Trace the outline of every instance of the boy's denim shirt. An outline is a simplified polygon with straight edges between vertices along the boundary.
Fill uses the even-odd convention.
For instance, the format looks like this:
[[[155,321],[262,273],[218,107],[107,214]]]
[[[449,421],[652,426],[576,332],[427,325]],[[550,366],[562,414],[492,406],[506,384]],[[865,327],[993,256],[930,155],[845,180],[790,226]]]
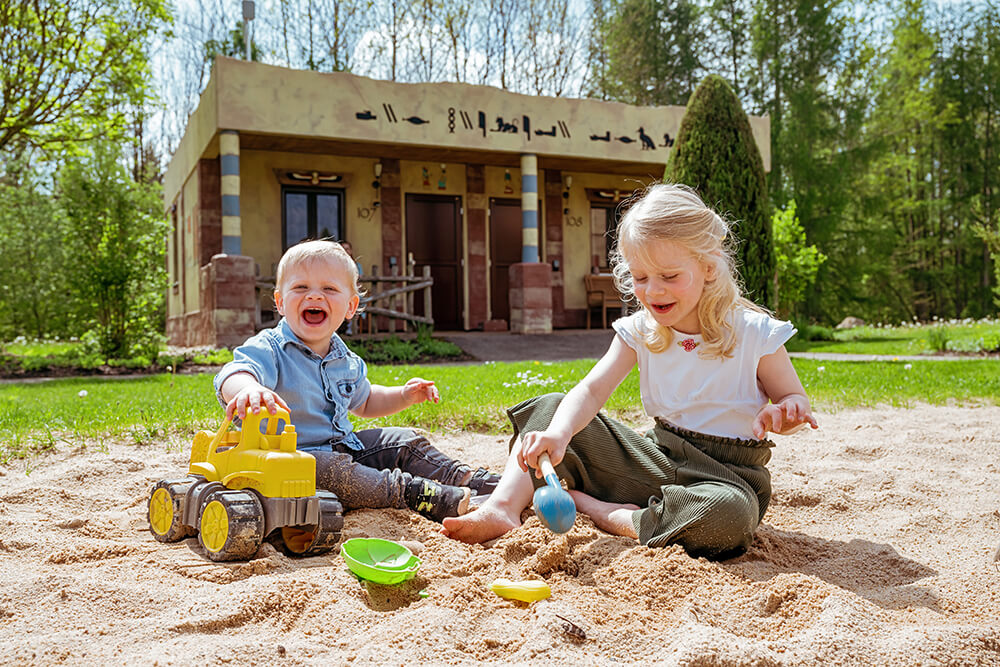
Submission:
[[[300,341],[283,318],[274,328],[263,330],[234,350],[234,360],[226,364],[213,380],[218,399],[224,404],[220,389],[225,380],[236,372],[249,372],[262,385],[274,391],[289,405],[291,418],[296,430],[299,450],[330,449],[330,443],[341,443],[359,451],[364,447],[353,431],[347,412],[364,404],[370,395],[371,389],[365,362],[350,350],[335,333],[331,338],[331,349],[325,357],[321,358]]]

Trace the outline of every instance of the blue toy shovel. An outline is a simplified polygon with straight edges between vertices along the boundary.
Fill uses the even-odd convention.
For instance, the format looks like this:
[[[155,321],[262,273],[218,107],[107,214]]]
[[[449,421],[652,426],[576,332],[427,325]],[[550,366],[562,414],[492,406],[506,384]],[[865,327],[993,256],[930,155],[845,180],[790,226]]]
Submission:
[[[537,458],[539,466],[547,485],[536,489],[533,498],[533,503],[536,515],[544,526],[555,533],[566,533],[573,527],[576,515],[576,509],[575,504],[570,494],[563,489],[548,455],[544,453]]]

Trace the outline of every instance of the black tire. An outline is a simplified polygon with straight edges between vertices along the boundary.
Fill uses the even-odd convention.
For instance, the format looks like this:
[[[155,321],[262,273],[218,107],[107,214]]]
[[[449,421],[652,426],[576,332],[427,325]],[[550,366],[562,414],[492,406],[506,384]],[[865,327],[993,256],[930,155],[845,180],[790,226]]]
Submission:
[[[257,552],[263,540],[264,518],[262,506],[256,495],[251,491],[222,489],[209,494],[199,510],[198,527],[199,542],[205,550],[209,558],[214,561],[225,561],[249,559]]]
[[[294,557],[307,557],[321,555],[328,552],[340,541],[343,524],[343,507],[336,495],[328,491],[317,490],[316,494],[320,504],[319,526],[287,526],[280,529],[279,545],[286,555]]]
[[[197,531],[194,527],[183,524],[184,504],[188,490],[195,484],[204,480],[189,476],[181,479],[162,480],[156,484],[151,492],[147,505],[147,517],[152,535],[158,541],[167,543],[174,542],[195,535]]]

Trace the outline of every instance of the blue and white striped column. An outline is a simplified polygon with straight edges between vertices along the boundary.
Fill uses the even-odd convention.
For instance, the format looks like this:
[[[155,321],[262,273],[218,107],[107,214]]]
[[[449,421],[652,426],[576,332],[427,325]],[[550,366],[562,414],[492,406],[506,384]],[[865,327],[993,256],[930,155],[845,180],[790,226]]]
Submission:
[[[523,154],[521,158],[521,198],[522,220],[522,255],[521,262],[526,263],[535,263],[539,262],[538,185],[537,156],[532,154]]]
[[[240,180],[240,141],[238,132],[231,130],[222,130],[220,135],[221,197],[222,219],[222,253],[229,255],[241,255]]]

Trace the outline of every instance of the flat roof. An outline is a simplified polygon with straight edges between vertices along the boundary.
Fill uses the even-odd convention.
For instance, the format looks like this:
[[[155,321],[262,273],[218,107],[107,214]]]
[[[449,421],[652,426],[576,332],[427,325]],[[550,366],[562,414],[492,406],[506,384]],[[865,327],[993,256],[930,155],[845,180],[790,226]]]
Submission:
[[[164,189],[169,201],[180,189],[199,158],[216,156],[218,130],[235,130],[241,133],[241,147],[246,149],[283,150],[410,159],[442,159],[514,166],[522,153],[536,154],[541,168],[661,175],[685,110],[682,106],[641,107],[597,100],[523,95],[488,86],[454,83],[401,83],[377,80],[345,73],[320,73],[219,57],[214,63],[212,75],[166,172]],[[749,121],[766,169],[770,169],[770,118],[751,116]]]

